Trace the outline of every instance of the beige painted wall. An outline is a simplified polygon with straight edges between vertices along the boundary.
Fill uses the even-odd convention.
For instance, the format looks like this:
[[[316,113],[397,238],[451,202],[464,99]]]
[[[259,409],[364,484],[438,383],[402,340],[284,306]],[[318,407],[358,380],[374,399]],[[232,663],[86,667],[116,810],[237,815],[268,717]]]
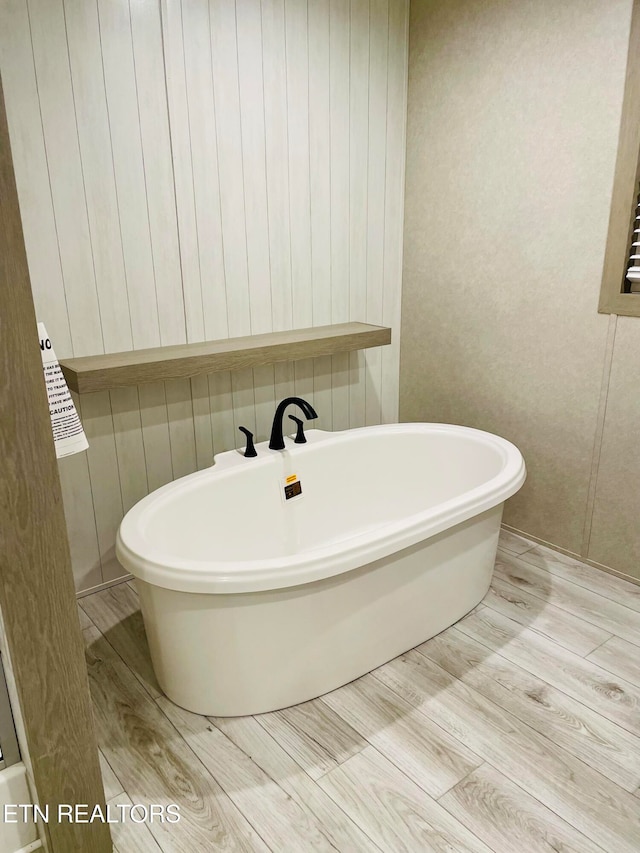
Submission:
[[[392,326],[394,343],[383,349],[81,396],[78,404],[90,445],[89,451],[59,462],[77,589],[86,591],[124,575],[114,556],[115,534],[124,513],[151,489],[212,463],[214,454],[241,444],[240,423],[267,439],[277,401],[295,392],[311,401],[319,413],[318,427],[333,429],[397,420],[408,0],[151,0],[4,0],[0,5],[0,59],[34,300],[60,358],[359,320]]]
[[[499,433],[519,445],[528,464],[528,482],[506,507],[504,521],[518,530],[640,579],[640,444],[636,439],[640,415],[640,318],[608,318],[597,311],[623,91],[632,0],[427,0],[411,0],[400,403],[400,420],[431,420],[466,424]]]

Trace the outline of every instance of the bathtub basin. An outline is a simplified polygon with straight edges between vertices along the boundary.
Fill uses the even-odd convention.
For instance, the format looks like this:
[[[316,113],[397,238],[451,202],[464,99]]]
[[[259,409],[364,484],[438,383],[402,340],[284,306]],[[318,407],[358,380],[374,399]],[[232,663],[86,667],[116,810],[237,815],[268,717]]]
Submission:
[[[285,451],[270,451],[265,443],[256,445],[258,457],[248,459],[235,450],[216,455],[213,466],[164,486],[137,503],[122,520],[115,548],[119,561],[136,579],[154,668],[161,688],[177,704],[196,713],[218,716],[256,714],[296,704],[335,689],[426,640],[460,619],[484,597],[491,582],[504,501],[519,489],[525,478],[524,462],[517,448],[502,438],[470,428],[437,424],[396,424],[334,432],[309,430],[305,446],[287,439]]]

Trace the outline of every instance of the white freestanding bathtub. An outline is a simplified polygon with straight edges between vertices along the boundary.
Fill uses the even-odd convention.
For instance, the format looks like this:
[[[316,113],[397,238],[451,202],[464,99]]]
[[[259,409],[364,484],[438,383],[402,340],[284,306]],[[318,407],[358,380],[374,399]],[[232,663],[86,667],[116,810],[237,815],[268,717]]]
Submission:
[[[302,702],[349,682],[449,627],[480,602],[491,583],[503,504],[524,483],[525,466],[518,448],[497,436],[464,427],[435,424],[400,424],[362,428],[333,433],[310,429],[307,444],[297,445],[287,438],[285,451],[269,450],[266,443],[257,445],[258,456],[248,459],[236,450],[216,455],[214,466],[166,485],[140,501],[125,516],[118,534],[117,557],[136,578],[154,668],[161,687],[172,701],[193,712],[220,717],[260,713]]]

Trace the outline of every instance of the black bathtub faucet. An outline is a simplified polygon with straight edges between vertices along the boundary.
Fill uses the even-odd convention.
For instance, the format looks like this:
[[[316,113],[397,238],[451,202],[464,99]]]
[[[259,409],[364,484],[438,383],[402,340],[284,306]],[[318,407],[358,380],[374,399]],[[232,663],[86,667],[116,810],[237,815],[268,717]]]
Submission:
[[[249,431],[246,427],[240,426],[238,429],[245,435],[246,439],[246,448],[244,454],[245,457],[257,457],[257,452],[254,445],[253,437],[253,433]]]
[[[273,422],[269,444],[269,449],[280,450],[285,449],[283,433],[283,420],[285,409],[290,405],[297,405],[302,411],[306,419],[308,420],[317,418],[317,414],[313,407],[303,399],[298,397],[288,397],[281,401],[277,407]]]
[[[306,443],[306,438],[304,434],[304,422],[299,418],[294,415],[289,414],[288,416],[296,425],[297,429],[296,436],[294,442],[298,444]]]

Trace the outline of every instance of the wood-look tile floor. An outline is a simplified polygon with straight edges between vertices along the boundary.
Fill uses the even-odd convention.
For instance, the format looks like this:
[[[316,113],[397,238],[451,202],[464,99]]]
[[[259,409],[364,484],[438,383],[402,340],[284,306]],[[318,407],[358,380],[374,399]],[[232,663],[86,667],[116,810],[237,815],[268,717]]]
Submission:
[[[453,627],[362,678],[323,697],[283,711],[245,718],[206,718],[181,710],[162,695],[153,674],[134,584],[122,584],[79,601],[107,799],[112,803],[180,804],[180,823],[112,824],[114,840],[118,853],[225,851],[436,851],[486,853],[553,851],[636,853],[640,850],[640,587],[503,531],[492,588],[483,603]]]

